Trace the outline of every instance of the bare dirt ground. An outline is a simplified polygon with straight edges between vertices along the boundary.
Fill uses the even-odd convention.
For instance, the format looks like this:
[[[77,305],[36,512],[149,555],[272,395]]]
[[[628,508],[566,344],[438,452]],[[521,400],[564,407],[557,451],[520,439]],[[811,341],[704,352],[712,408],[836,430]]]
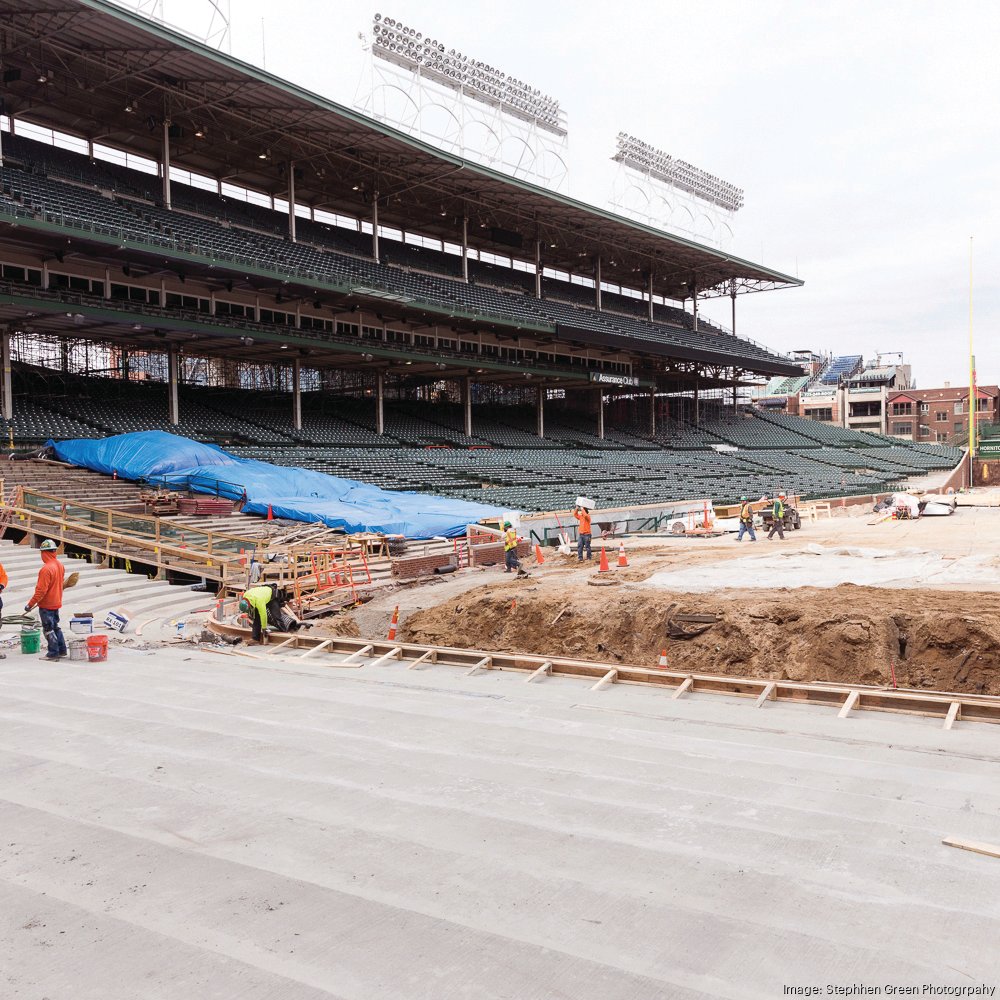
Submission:
[[[590,566],[549,550],[543,567],[527,559],[528,579],[515,581],[496,568],[463,572],[451,577],[382,594],[343,624],[367,636],[384,636],[393,607],[400,605],[400,639],[424,643],[655,665],[664,648],[671,670],[799,680],[890,684],[893,669],[899,686],[1000,695],[1000,557],[1000,509],[968,507],[950,517],[874,525],[870,514],[842,512],[833,519],[807,523],[785,540],[736,546],[731,535],[716,539],[627,538],[630,566],[602,577]],[[700,637],[668,640],[666,625],[670,612],[718,615],[719,621]],[[879,587],[843,582],[845,551],[859,581],[868,582],[876,565],[884,569],[888,580]],[[782,586],[792,564],[805,564],[813,586]],[[699,578],[700,572],[717,581],[708,587],[668,586],[672,576]],[[617,541],[607,543],[612,566],[617,555]]]

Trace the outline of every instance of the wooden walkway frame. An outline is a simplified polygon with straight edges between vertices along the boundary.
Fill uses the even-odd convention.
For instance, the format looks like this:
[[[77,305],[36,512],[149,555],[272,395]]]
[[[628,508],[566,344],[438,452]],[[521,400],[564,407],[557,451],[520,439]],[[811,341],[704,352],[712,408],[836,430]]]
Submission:
[[[526,671],[528,682],[558,676],[593,679],[592,691],[613,684],[631,684],[664,689],[673,699],[690,694],[716,694],[750,699],[757,708],[768,702],[787,702],[824,706],[843,720],[860,711],[913,715],[941,719],[945,729],[952,729],[959,719],[961,723],[978,722],[1000,724],[1000,697],[819,682],[803,682],[709,674],[688,674],[638,666],[531,654],[505,653],[350,637],[319,638],[301,634],[272,633],[260,652],[302,650],[296,661],[307,657],[319,666],[322,662],[315,653],[343,654],[352,665],[365,666],[394,659],[408,669],[429,663],[464,668],[468,676],[491,670]],[[249,639],[249,630],[211,620],[206,627],[213,633],[230,638]]]

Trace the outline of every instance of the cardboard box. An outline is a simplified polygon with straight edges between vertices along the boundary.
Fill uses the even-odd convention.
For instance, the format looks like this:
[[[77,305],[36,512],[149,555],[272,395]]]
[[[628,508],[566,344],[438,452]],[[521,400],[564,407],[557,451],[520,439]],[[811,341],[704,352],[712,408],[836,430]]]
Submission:
[[[131,614],[128,609],[123,608],[109,611],[104,621],[104,625],[110,629],[123,634],[130,620]]]

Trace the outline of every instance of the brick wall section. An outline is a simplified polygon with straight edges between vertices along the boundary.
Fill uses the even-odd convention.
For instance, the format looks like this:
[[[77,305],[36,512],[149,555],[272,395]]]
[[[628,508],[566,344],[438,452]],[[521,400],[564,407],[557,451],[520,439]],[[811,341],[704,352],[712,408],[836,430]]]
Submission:
[[[409,580],[433,574],[435,569],[444,567],[455,561],[453,555],[448,553],[433,554],[392,560],[392,576],[399,579]]]
[[[504,561],[504,551],[502,542],[497,544],[477,545],[472,548],[472,564],[478,566],[501,565]],[[520,559],[526,558],[532,550],[531,542],[525,540],[518,541],[517,552]]]

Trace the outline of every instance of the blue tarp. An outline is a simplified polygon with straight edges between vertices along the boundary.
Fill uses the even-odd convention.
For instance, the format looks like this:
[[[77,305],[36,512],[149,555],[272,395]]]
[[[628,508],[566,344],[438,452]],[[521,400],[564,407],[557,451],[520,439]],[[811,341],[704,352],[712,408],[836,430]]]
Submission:
[[[238,500],[246,493],[245,512],[265,515],[270,505],[275,516],[314,523],[320,521],[333,528],[401,534],[414,538],[463,535],[467,524],[502,514],[501,508],[428,494],[383,490],[375,486],[306,469],[274,465],[231,455],[218,448],[158,430],[120,435],[99,440],[79,439],[50,444],[59,460],[129,480],[163,481],[170,485]]]

